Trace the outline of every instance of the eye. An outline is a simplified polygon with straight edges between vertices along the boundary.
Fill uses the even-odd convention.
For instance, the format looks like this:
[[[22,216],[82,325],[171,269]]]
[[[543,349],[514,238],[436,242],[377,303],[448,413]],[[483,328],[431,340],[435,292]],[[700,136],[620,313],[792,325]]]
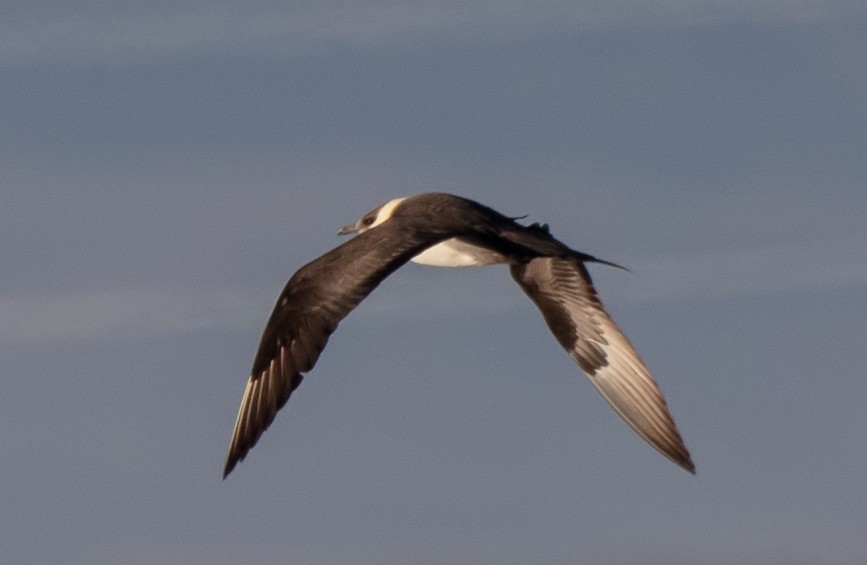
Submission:
[[[370,226],[374,221],[374,218],[370,217],[369,217],[362,219],[362,223],[366,226]]]

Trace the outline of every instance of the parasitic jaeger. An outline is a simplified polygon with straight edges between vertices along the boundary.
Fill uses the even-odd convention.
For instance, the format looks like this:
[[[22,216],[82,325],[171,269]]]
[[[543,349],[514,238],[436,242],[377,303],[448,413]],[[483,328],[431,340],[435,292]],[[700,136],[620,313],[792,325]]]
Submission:
[[[338,232],[358,235],[299,269],[286,284],[265,327],[238,412],[223,473],[224,479],[247,454],[315,363],[337,325],[389,275],[410,260],[422,264],[451,267],[508,264],[512,277],[540,310],[553,335],[607,401],[635,432],[661,453],[691,473],[696,470],[658,386],[629,341],[606,312],[594,288],[585,264],[593,262],[618,266],[570,248],[552,236],[545,225],[534,224],[526,226],[483,205],[462,197],[441,193],[427,193],[389,201]]]

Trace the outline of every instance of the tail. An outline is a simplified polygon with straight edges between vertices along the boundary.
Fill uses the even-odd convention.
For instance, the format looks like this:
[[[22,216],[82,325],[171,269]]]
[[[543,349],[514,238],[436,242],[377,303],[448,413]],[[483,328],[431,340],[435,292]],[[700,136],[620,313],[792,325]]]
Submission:
[[[576,252],[582,262],[589,263],[597,263],[620,269],[631,273],[630,269],[629,269],[619,264],[609,261],[597,258],[591,255],[585,254],[580,252]]]

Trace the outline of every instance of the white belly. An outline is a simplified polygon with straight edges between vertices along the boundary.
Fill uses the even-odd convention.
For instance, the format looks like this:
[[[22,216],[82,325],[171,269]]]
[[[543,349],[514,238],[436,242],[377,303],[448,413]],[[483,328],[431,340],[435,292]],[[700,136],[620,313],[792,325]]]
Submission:
[[[429,248],[411,259],[415,263],[432,266],[447,267],[461,267],[489,265],[503,261],[503,259],[494,255],[491,251],[452,238]]]

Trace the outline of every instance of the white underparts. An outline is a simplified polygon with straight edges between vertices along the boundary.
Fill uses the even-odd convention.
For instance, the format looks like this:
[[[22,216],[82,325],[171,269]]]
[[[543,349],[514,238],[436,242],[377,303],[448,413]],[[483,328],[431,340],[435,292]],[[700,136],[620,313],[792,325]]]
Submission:
[[[491,252],[482,248],[452,238],[429,248],[411,259],[415,263],[432,266],[447,267],[462,267],[487,265],[497,261],[492,261]]]

